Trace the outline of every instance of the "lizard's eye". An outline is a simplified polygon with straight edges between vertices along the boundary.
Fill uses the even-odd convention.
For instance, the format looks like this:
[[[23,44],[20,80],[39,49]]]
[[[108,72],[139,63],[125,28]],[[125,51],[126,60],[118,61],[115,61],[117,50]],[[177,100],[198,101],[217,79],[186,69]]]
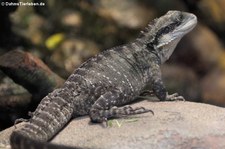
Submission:
[[[183,15],[181,13],[179,16],[179,21],[182,21],[183,19]]]
[[[166,26],[168,27],[165,27],[163,30],[164,35],[165,34],[170,32],[170,27]]]
[[[151,42],[147,44],[147,47],[151,49],[153,48],[153,43]]]
[[[170,33],[169,32],[174,30],[176,26],[177,26],[181,23],[178,21],[176,21],[163,28],[161,32],[164,34]]]

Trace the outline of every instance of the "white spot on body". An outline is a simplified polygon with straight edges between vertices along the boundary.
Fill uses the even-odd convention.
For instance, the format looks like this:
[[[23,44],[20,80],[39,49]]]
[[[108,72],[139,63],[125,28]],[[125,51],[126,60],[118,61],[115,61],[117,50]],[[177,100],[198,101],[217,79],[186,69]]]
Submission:
[[[53,106],[53,109],[55,110],[56,109],[62,106],[57,103],[57,102],[52,102],[52,104],[56,105],[56,107],[55,106]],[[57,108],[56,107],[57,107]]]
[[[37,135],[37,131],[35,131],[32,129],[27,127],[23,127],[25,128],[20,129],[26,133],[28,133],[32,135],[34,134]],[[45,136],[46,139],[47,137],[47,136],[46,132],[42,131],[41,131]],[[40,131],[39,128],[38,131]]]
[[[103,95],[102,95],[99,97],[105,99]]]
[[[53,132],[54,134],[54,128],[53,130],[52,126],[51,126],[47,123],[48,122],[39,117],[34,116],[34,118],[32,118],[42,123],[44,126],[41,127],[48,127],[52,134]],[[40,125],[39,128],[40,130]],[[41,131],[43,131],[42,129]]]
[[[95,87],[94,83],[89,79],[86,78],[86,77],[79,75],[78,76],[84,80],[86,82],[90,84],[90,85]]]
[[[68,102],[63,98],[61,97],[57,97],[57,100],[58,98],[61,102],[66,103]]]
[[[98,63],[98,66],[102,68],[103,67],[104,69],[104,66],[102,64]]]
[[[128,79],[127,75],[124,74],[124,76],[126,79],[126,80],[128,83],[132,92],[134,92],[134,90],[132,84],[131,84],[129,79]]]
[[[59,125],[61,124],[57,121],[57,120],[54,115],[48,112],[44,111],[41,112],[45,114],[48,116],[48,117],[53,119],[53,121]],[[53,130],[52,126],[50,125],[49,125],[51,128]]]
[[[97,103],[94,104],[98,107],[102,107]]]
[[[29,125],[33,126],[35,129],[42,132],[43,130],[38,126],[32,123],[29,123]],[[25,127],[22,129],[26,128],[31,131],[35,133],[36,135],[37,133],[37,131],[33,131],[35,130],[28,127]],[[45,131],[44,133],[47,135]]]
[[[68,109],[64,107],[63,109],[65,112],[66,110],[68,114],[71,113]],[[65,117],[65,114],[63,118],[64,118],[64,121],[67,121]],[[61,112],[60,111],[60,113],[61,113]]]
[[[113,71],[117,72],[117,71],[113,66],[109,64],[108,66],[111,68],[112,68]]]
[[[120,87],[119,89],[120,93],[123,93],[123,91]]]
[[[88,80],[89,84],[94,87],[95,87],[95,86],[91,80],[89,78]]]

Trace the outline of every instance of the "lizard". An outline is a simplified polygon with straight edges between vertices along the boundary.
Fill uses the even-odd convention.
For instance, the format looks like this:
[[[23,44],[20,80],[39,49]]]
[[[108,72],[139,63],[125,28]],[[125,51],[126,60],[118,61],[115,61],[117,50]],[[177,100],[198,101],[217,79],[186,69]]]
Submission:
[[[138,37],[129,43],[106,50],[87,60],[70,75],[62,87],[55,90],[44,97],[29,119],[22,128],[14,130],[10,137],[10,142],[12,149],[23,149],[28,148],[39,149],[43,148],[48,149],[53,148],[58,149],[62,148],[69,149],[74,147],[53,144],[46,142],[51,139],[73,118],[85,115],[89,115],[92,122],[103,122],[110,118],[143,113],[152,111],[143,107],[134,108],[128,104],[136,99],[144,91],[146,86],[150,84],[153,92],[160,101],[167,101],[184,100],[184,98],[176,93],[168,94],[161,77],[160,65],[164,63],[172,54],[175,48],[183,36],[192,30],[197,25],[197,18],[194,14],[186,12],[171,10],[162,16],[153,20],[143,31],[141,31]]]

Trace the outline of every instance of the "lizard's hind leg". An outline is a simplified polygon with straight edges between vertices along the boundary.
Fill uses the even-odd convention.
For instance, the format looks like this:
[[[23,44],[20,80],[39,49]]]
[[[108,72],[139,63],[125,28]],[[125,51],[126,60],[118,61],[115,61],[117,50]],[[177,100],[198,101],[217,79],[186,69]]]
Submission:
[[[132,108],[132,107],[128,105],[123,107],[115,107],[123,104],[123,97],[120,92],[116,91],[109,91],[99,97],[98,99],[93,105],[90,110],[90,112],[89,114],[92,121],[93,122],[102,122],[108,119],[109,118],[116,117],[120,117],[128,115],[140,114],[143,113],[150,112],[154,114],[152,110],[146,109],[144,107],[140,107]]]

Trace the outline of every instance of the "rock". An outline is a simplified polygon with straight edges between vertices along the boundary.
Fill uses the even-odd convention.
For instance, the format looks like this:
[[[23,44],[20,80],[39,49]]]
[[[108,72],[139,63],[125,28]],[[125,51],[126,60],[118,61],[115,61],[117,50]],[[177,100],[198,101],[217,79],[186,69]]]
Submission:
[[[48,66],[44,64],[42,60],[28,52],[25,52],[21,50],[12,50],[5,54],[0,57],[0,69],[7,75],[16,83],[21,85],[29,91],[36,99],[38,101],[56,88],[60,87],[64,82],[64,80],[52,71]]]
[[[148,148],[155,149],[185,149],[196,148],[207,149],[211,148],[218,149],[225,148],[225,129],[224,125],[225,116],[224,118],[225,109],[211,105],[188,102],[157,102],[141,101],[132,106],[143,106],[154,111],[154,117],[151,113],[147,113],[113,120],[119,124],[107,127],[103,124],[92,124],[88,117],[81,117],[73,120],[51,141],[55,143],[86,148],[113,149],[119,148],[128,149],[135,148],[144,149]],[[0,133],[0,142],[6,141],[12,129],[10,128],[11,130],[5,130]]]
[[[201,83],[202,92],[203,96],[203,102],[212,104],[225,107],[225,88],[225,70],[216,70],[212,72],[211,73],[204,77]]]

